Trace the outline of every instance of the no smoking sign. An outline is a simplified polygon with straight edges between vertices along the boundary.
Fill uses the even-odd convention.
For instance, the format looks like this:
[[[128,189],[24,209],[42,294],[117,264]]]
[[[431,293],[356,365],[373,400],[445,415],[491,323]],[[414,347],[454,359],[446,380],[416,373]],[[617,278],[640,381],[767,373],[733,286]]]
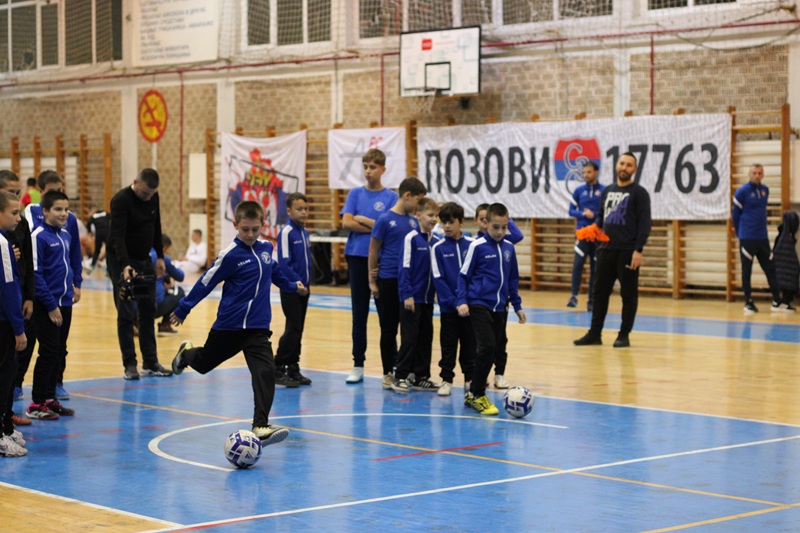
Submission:
[[[166,130],[168,119],[168,113],[165,98],[159,91],[153,90],[149,90],[144,95],[141,100],[139,105],[138,116],[139,129],[143,137],[150,143],[156,143],[162,138]]]

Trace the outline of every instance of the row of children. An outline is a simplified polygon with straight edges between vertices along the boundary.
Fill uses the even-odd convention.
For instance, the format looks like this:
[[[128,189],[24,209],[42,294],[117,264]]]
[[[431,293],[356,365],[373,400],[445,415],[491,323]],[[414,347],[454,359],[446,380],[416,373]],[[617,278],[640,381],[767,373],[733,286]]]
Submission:
[[[44,171],[37,179],[42,194],[40,203],[27,205],[24,219],[20,215],[20,185],[18,177],[12,172],[3,169],[0,173],[0,276],[2,280],[2,309],[0,313],[0,397],[3,419],[3,431],[0,440],[0,455],[8,457],[22,456],[27,453],[24,439],[15,426],[26,425],[31,421],[15,416],[12,403],[19,395],[21,383],[31,359],[35,339],[39,339],[39,354],[34,371],[32,401],[26,411],[27,418],[49,420],[74,415],[74,411],[62,405],[59,400],[68,396],[62,385],[67,353],[67,343],[72,315],[72,306],[80,300],[81,272],[81,254],[75,217],[69,211],[69,200],[62,190],[63,182],[56,172]]]
[[[416,178],[405,178],[396,193],[383,187],[381,178],[385,171],[385,154],[373,148],[362,157],[367,186],[351,190],[343,210],[343,227],[350,231],[345,251],[349,268],[353,314],[353,347],[354,367],[346,383],[362,382],[366,347],[366,326],[370,296],[375,298],[381,330],[380,347],[383,374],[382,387],[402,394],[412,390],[435,391],[442,395],[451,394],[458,344],[462,344],[459,362],[465,377],[465,404],[486,415],[499,413],[484,392],[492,365],[496,364],[496,387],[509,387],[504,377],[507,307],[512,304],[521,322],[526,321],[518,291],[519,276],[514,245],[507,237],[510,226],[515,243],[521,239],[521,233],[510,221],[508,211],[501,203],[479,207],[477,214],[482,230],[473,241],[461,233],[465,210],[457,203],[446,203],[440,208],[434,200],[427,198],[425,185]],[[432,382],[430,373],[434,292],[438,294],[441,316],[441,383]],[[441,221],[445,238],[439,239],[432,234],[438,217]],[[397,347],[398,325],[402,343]]]

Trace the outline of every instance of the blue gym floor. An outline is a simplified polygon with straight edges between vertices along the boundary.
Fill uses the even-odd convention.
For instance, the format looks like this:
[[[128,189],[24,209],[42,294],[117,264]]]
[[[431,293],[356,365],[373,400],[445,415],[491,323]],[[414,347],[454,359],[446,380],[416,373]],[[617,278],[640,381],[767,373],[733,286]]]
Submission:
[[[244,368],[221,368],[204,377],[192,372],[170,379],[148,378],[134,383],[112,378],[69,382],[70,405],[79,411],[77,417],[50,422],[38,421],[24,430],[32,452],[26,458],[2,461],[4,483],[163,521],[164,531],[373,531],[398,529],[440,531],[647,531],[692,526],[693,531],[799,531],[800,511],[800,427],[537,396],[533,414],[519,421],[502,412],[498,418],[483,418],[464,407],[459,386],[449,398],[421,392],[403,395],[381,390],[379,378],[367,378],[363,384],[345,387],[342,373],[307,371],[313,386],[277,390],[271,422],[291,428],[287,441],[267,448],[255,468],[237,471],[224,460],[223,439],[235,429],[249,429],[252,405],[249,372]]]

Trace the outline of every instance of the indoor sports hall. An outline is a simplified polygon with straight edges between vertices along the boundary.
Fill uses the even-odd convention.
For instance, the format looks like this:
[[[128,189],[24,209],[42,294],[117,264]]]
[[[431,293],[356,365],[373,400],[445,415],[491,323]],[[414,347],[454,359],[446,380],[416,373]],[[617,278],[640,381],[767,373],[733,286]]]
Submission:
[[[185,254],[199,229],[210,266],[234,238],[233,217],[239,201],[257,200],[266,210],[261,238],[275,243],[287,222],[286,197],[296,191],[306,194],[313,270],[300,365],[312,385],[277,389],[269,421],[291,432],[281,444],[267,447],[252,469],[235,469],[222,452],[228,434],[252,428],[253,398],[250,373],[241,354],[206,376],[188,368],[182,375],[124,380],[112,285],[102,253],[96,266],[90,258],[100,236],[93,226],[81,238],[84,266],[80,300],[74,306],[64,381],[74,415],[20,425],[28,455],[0,458],[0,529],[18,532],[265,531],[529,531],[533,532],[800,531],[800,318],[789,294],[772,303],[767,276],[755,261],[750,303],[742,263],[747,257],[733,216],[736,194],[761,168],[769,246],[775,243],[785,214],[800,210],[800,12],[793,0],[0,0],[0,170],[17,174],[23,201],[36,191],[25,183],[51,169],[61,177],[71,212],[83,223],[110,210],[111,198],[150,168],[158,170],[161,233],[171,236],[173,260]],[[383,185],[394,190],[405,177],[418,177],[436,202],[457,202],[465,208],[464,231],[476,234],[479,204],[505,204],[524,238],[516,245],[525,325],[509,314],[506,381],[534,393],[534,410],[520,419],[507,413],[492,371],[486,393],[500,415],[482,416],[464,404],[464,378],[457,367],[451,395],[383,390],[377,311],[371,303],[363,383],[344,382],[353,369],[351,282],[342,217],[349,193],[366,182],[361,156],[372,147],[387,154]],[[573,345],[590,327],[588,266],[576,275],[575,306],[570,305],[577,242],[574,192],[584,184],[583,168],[592,163],[603,186],[618,182],[617,163],[629,151],[638,159],[634,181],[649,192],[653,222],[639,275],[639,306],[628,347],[613,347],[621,319],[620,290],[613,291],[601,345]],[[159,361],[168,367],[183,340],[202,344],[216,318],[221,291],[218,286],[176,330],[157,337]],[[271,288],[273,346],[286,326],[278,290]],[[32,400],[33,360],[13,409],[22,418]],[[435,307],[431,378],[439,380],[441,318]],[[191,272],[179,285],[187,291],[202,274]]]

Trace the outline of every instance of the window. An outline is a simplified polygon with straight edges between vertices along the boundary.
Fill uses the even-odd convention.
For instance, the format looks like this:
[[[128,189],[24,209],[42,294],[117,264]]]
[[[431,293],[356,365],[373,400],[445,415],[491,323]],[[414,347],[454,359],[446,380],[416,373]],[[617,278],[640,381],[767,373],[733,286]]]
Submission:
[[[0,73],[33,70],[44,67],[90,64],[122,59],[122,0],[0,0]]]
[[[331,0],[247,0],[247,46],[254,46],[275,43],[279,45],[294,45],[318,42],[331,41]],[[273,13],[276,19],[275,30],[272,19]]]
[[[654,10],[672,8],[685,7],[702,6],[720,4],[735,3],[737,0],[648,0],[648,10]]]

